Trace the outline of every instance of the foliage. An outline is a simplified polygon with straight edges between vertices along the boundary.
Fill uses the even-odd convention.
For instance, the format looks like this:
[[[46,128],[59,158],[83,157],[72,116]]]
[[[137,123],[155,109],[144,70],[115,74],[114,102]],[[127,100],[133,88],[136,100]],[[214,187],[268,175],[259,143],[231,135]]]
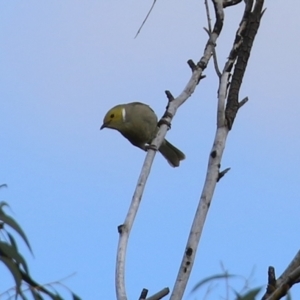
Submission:
[[[14,234],[19,235],[32,254],[32,250],[28,240],[21,226],[12,217],[5,213],[4,209],[2,208],[10,206],[5,202],[0,202],[0,260],[7,268],[13,277],[15,282],[15,287],[12,288],[0,294],[1,300],[4,295],[7,295],[7,299],[11,299],[11,298],[27,300],[28,299],[24,294],[31,294],[33,300],[39,300],[47,299],[60,300],[64,299],[51,287],[56,292],[51,292],[45,285],[41,285],[31,277],[26,261],[19,251],[14,235],[6,229],[13,230]],[[81,300],[78,296],[71,292],[73,300]],[[1,185],[0,187],[6,186],[5,185]],[[51,286],[48,283],[47,286]]]
[[[194,293],[198,291],[206,286],[206,291],[202,299],[208,299],[209,294],[216,290],[218,283],[224,282],[225,284],[226,296],[222,295],[221,299],[225,299],[228,300],[232,299],[237,300],[256,300],[261,299],[261,296],[258,296],[263,289],[262,287],[258,287],[252,288],[250,286],[251,274],[248,279],[242,276],[233,274],[229,274],[226,270],[223,269],[223,272],[219,274],[215,274],[211,276],[206,277],[198,282],[192,289],[190,293]],[[234,287],[235,284],[229,282],[230,280],[234,280],[237,279],[242,280],[243,284],[242,288],[238,292],[236,287]],[[292,293],[288,292],[285,299],[288,300],[292,300],[291,294]],[[217,297],[213,296],[211,297],[215,299]]]

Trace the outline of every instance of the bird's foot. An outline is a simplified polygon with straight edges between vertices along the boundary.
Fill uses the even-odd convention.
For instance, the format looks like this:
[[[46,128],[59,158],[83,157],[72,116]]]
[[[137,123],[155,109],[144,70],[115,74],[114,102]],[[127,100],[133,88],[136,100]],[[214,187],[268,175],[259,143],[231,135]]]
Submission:
[[[148,151],[150,149],[156,151],[158,151],[158,149],[155,145],[151,144],[145,146],[146,151]]]

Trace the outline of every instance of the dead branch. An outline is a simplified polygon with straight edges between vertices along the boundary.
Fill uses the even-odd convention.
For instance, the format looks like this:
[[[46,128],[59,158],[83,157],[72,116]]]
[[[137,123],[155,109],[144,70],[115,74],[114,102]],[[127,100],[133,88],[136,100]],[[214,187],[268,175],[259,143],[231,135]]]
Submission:
[[[294,284],[299,283],[300,271],[300,266],[299,266],[286,277],[283,281],[266,300],[278,300],[287,295],[288,292]]]
[[[227,103],[226,108],[226,115],[227,125],[230,131],[232,127],[234,120],[239,109],[242,106],[239,102],[239,92],[245,72],[250,55],[254,40],[258,30],[262,16],[264,12],[262,9],[265,0],[256,0],[253,11],[252,12],[253,0],[247,0],[245,8],[244,15],[239,28],[237,32],[233,47],[230,53],[228,61],[224,68],[227,72],[231,70],[235,61],[236,61],[228,95]]]
[[[208,0],[205,0],[205,4],[206,12],[207,17],[208,29],[204,28],[204,30],[208,33],[209,37],[212,31],[211,20],[210,13],[209,9]],[[215,70],[217,74],[218,77],[221,78],[221,73],[218,66],[216,51],[215,46],[213,49],[213,59]]]
[[[163,289],[150,297],[145,300],[159,300],[163,298],[164,297],[169,294],[169,288],[165,288]]]
[[[289,265],[279,278],[276,281],[275,271],[274,267],[269,266],[268,271],[268,283],[266,292],[262,298],[262,300],[277,300],[285,296],[291,287],[295,284],[300,282],[300,250],[298,252]]]
[[[239,4],[239,3],[243,1],[241,0],[224,0],[223,6],[224,8],[235,5]]]

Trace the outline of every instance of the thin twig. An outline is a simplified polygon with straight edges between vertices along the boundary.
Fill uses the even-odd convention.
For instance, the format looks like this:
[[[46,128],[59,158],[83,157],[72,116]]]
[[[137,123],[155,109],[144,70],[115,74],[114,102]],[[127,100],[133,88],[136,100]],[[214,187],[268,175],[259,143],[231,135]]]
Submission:
[[[242,0],[226,0],[228,1],[224,1],[224,5],[223,6],[224,8],[235,5],[240,4],[238,3],[242,2]]]
[[[155,294],[146,299],[147,300],[159,300],[163,298],[164,297],[169,294],[169,288],[165,288]]]
[[[220,172],[219,173],[217,181],[218,183],[223,176],[224,178],[224,176],[230,169],[231,168],[227,168],[222,171]]]
[[[208,25],[209,34],[210,33],[212,32],[211,20],[210,13],[209,9],[208,0],[205,0],[204,4],[205,3],[206,13]]]
[[[204,29],[208,34],[210,36],[212,32],[211,20],[210,13],[209,9],[208,0],[205,0],[206,16],[207,16],[208,30],[205,27]],[[213,47],[213,60],[216,73],[219,78],[221,77],[221,73],[218,66],[216,51],[215,47]]]
[[[148,18],[153,9],[155,4],[156,4],[156,0],[153,0],[152,6],[151,7],[142,23],[136,34],[134,38],[136,38],[140,32]]]

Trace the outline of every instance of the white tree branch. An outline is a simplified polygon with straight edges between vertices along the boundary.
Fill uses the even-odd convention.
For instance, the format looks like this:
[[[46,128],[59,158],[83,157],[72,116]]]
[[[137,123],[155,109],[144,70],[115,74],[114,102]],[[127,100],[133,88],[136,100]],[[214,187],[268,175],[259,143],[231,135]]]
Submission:
[[[191,272],[195,257],[200,238],[213,195],[219,176],[219,169],[223,152],[225,147],[225,144],[228,133],[228,129],[225,125],[225,107],[226,95],[228,80],[228,73],[223,73],[221,79],[219,89],[218,101],[217,124],[218,122],[215,138],[212,149],[210,153],[207,172],[200,200],[192,226],[186,248],[172,294],[170,300],[181,300],[184,292]]]
[[[248,32],[249,34],[248,38],[253,40],[257,31],[262,13],[263,0],[258,0],[254,8],[255,12],[250,17],[256,17],[256,22],[250,25],[246,22],[251,11],[254,0],[247,0],[244,13],[234,44],[233,49],[230,53],[228,60],[224,67],[219,86],[218,93],[217,124],[217,129],[212,149],[210,153],[206,177],[199,203],[187,243],[179,271],[170,300],[181,300],[191,272],[204,224],[212,199],[215,188],[218,181],[229,169],[224,170],[220,174],[219,170],[227,136],[230,128],[226,118],[225,105],[231,95],[229,94],[227,100],[227,90],[229,87],[229,78],[231,69],[239,54],[250,54],[251,47],[251,43],[247,44],[246,50],[239,52],[243,44],[243,36],[245,33],[244,27],[254,25]],[[221,16],[216,21],[214,29],[218,26],[223,26],[219,20],[223,20],[223,5],[222,1],[213,1],[216,13],[216,17]],[[239,84],[241,84],[249,56],[245,58],[243,65],[239,65],[240,69],[238,71],[242,71]],[[238,103],[236,109],[232,108],[233,116],[231,123],[233,121],[238,109],[248,101],[246,97],[242,102]],[[234,96],[238,97],[238,90],[233,90]],[[236,71],[235,67],[234,72]]]
[[[224,16],[223,7],[227,6],[239,3],[241,1],[228,1],[223,4],[223,0],[212,0],[214,6],[216,19],[213,29],[206,44],[203,55],[199,62],[195,65],[190,59],[188,63],[192,70],[192,75],[186,86],[180,95],[174,99],[170,92],[166,92],[169,99],[166,113],[164,114],[159,131],[156,137],[152,142],[145,159],[127,215],[123,224],[118,227],[119,231],[119,242],[117,251],[116,274],[116,288],[117,300],[127,300],[125,284],[125,262],[127,245],[131,229],[140,204],[147,179],[149,175],[156,151],[161,144],[165,136],[170,123],[175,115],[178,108],[191,96],[200,80],[203,78],[202,72],[206,68],[215,48],[216,41],[222,29]],[[236,47],[230,61],[226,64],[231,66],[224,69],[220,81],[218,96],[217,129],[213,146],[209,158],[208,167],[205,182],[185,251],[174,288],[170,300],[181,300],[192,268],[201,234],[217,181],[228,171],[227,169],[220,173],[219,170],[222,156],[229,129],[225,117],[225,106],[227,94],[228,82],[231,69],[236,56],[233,58],[241,44],[235,42]],[[246,7],[252,2],[253,0],[246,1]],[[262,2],[264,0],[256,0]]]
[[[125,265],[126,251],[130,232],[142,198],[142,196],[147,179],[149,175],[156,151],[151,148],[148,151],[137,184],[127,215],[123,224],[119,226],[119,242],[117,250],[116,273],[115,279],[116,287],[117,300],[127,300],[125,284]],[[163,123],[170,123],[175,115],[178,108],[191,96],[200,80],[204,69],[205,69],[212,55],[215,44],[221,30],[223,22],[223,16],[221,7],[222,5],[222,0],[214,0],[215,6],[218,10],[216,25],[206,44],[203,57],[202,57],[197,65],[196,65],[189,61],[189,66],[193,65],[191,77],[183,91],[176,99],[170,101],[164,118],[165,122]],[[162,142],[166,134],[168,128],[167,124],[162,124],[156,137],[152,142],[152,145],[158,149]]]

